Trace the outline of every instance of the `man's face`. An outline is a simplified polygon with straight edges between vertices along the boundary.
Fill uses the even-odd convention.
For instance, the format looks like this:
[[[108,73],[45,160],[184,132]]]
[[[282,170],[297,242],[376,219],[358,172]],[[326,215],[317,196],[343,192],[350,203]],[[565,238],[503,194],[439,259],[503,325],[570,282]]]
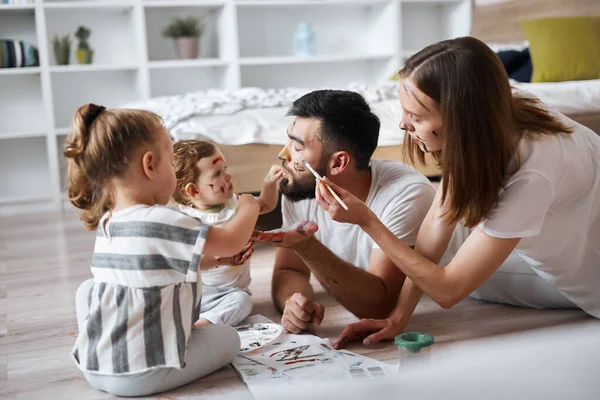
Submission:
[[[300,201],[306,199],[313,199],[315,195],[316,182],[315,178],[309,170],[302,164],[302,160],[306,160],[321,176],[325,176],[327,172],[326,167],[328,156],[323,153],[322,145],[319,134],[321,122],[317,119],[311,118],[296,117],[289,127],[287,132],[289,140],[285,147],[279,152],[279,157],[282,161],[282,165],[285,170],[284,177],[280,183],[280,192],[289,199],[294,202]]]

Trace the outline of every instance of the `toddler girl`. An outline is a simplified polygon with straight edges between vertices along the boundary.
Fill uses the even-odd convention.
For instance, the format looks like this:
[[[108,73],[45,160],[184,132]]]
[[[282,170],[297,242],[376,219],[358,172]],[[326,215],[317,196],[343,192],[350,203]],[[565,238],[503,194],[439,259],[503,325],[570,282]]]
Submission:
[[[252,196],[240,196],[237,212],[228,225],[221,228],[210,228],[198,220],[166,206],[175,188],[176,181],[173,166],[173,145],[158,116],[147,111],[119,109],[109,110],[91,103],[80,107],[73,120],[74,133],[67,141],[64,154],[68,160],[68,194],[70,202],[82,211],[81,219],[87,229],[96,231],[96,241],[91,266],[94,278],[83,283],[77,291],[76,302],[79,332],[72,354],[76,363],[92,386],[115,395],[138,396],[151,394],[174,388],[195,380],[230,363],[239,351],[240,341],[237,332],[228,326],[211,326],[193,331],[193,324],[198,315],[201,298],[201,287],[198,270],[204,254],[209,258],[215,255],[230,256],[238,253],[249,240],[258,216],[259,204]]]
[[[181,211],[200,220],[207,225],[220,226],[233,218],[237,213],[238,201],[233,189],[231,177],[226,170],[226,160],[222,153],[211,143],[197,140],[184,140],[174,144],[174,164],[177,183],[173,198],[178,204]],[[199,319],[194,326],[199,327],[211,324],[237,325],[251,313],[252,309],[251,293],[249,287],[251,279],[248,259],[253,251],[251,242],[235,257],[214,257],[206,262],[215,268],[202,272],[202,298]],[[265,179],[260,196],[257,200],[260,205],[260,213],[270,212],[276,207],[278,199],[278,183],[283,173],[281,166],[273,166]]]

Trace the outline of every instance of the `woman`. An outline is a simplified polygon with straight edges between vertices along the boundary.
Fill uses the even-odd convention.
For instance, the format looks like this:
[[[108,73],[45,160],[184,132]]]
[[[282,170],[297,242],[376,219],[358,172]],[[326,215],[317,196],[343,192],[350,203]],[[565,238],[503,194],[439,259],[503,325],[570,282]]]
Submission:
[[[442,169],[442,179],[435,200],[420,229],[415,250],[405,245],[388,230],[362,202],[346,191],[328,182],[350,208],[346,212],[322,185],[317,185],[316,196],[318,203],[337,221],[357,224],[367,233],[407,277],[395,309],[386,320],[364,319],[346,328],[336,346],[341,347],[349,341],[361,338],[365,344],[391,339],[403,330],[423,293],[445,308],[450,308],[468,296],[490,301],[535,308],[579,308],[600,319],[600,138],[592,131],[560,114],[547,110],[541,102],[529,94],[512,92],[507,75],[499,59],[485,44],[475,38],[465,37],[431,45],[410,58],[400,73],[399,97],[404,113],[399,127],[406,131],[405,148],[412,161],[417,156],[423,163],[425,153],[431,153]]]

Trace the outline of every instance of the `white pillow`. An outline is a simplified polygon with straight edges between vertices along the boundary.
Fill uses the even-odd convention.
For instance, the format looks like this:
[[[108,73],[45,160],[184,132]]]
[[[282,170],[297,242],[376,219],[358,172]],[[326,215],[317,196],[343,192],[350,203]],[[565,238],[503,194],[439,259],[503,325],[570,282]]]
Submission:
[[[526,40],[520,43],[485,43],[495,52],[511,50],[522,51],[529,47],[529,42]]]

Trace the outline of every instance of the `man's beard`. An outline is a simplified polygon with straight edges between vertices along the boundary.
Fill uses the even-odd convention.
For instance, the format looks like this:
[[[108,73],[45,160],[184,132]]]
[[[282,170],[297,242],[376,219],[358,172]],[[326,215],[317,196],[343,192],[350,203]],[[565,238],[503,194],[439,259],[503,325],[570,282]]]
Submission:
[[[279,189],[282,194],[292,202],[297,202],[308,199],[315,199],[316,181],[315,177],[300,163],[303,172],[299,173],[295,171],[291,171],[287,162],[284,162],[282,166],[293,178],[291,183],[288,178],[283,178],[280,182]],[[326,173],[325,166],[327,157],[322,157],[317,166],[313,167],[318,174],[324,177]]]

